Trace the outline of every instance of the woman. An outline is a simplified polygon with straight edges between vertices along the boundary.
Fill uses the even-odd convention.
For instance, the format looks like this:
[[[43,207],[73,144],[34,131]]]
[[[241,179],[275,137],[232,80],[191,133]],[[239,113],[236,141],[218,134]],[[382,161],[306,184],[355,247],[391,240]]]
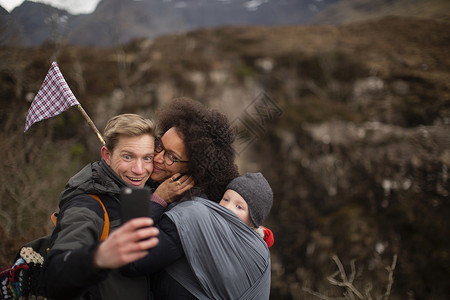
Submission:
[[[217,111],[209,109],[199,103],[187,98],[178,98],[157,112],[158,128],[161,138],[156,140],[155,148],[161,152],[154,157],[154,169],[150,179],[154,182],[162,182],[169,178],[173,179],[172,186],[182,185],[178,187],[184,191],[190,181],[186,182],[188,176],[183,177],[176,181],[180,174],[188,174],[195,182],[195,186],[189,193],[192,197],[204,194],[212,201],[219,202],[229,181],[238,176],[237,167],[234,162],[235,154],[232,144],[234,140],[234,134],[226,117]],[[166,200],[165,195],[158,195]],[[154,192],[158,194],[158,189]]]
[[[157,115],[161,137],[155,141],[154,169],[150,179],[156,182],[163,182],[155,191],[156,195],[170,203],[173,199],[166,192],[177,188],[184,192],[194,179],[195,186],[187,192],[181,202],[171,204],[159,220],[160,233],[158,246],[149,251],[149,255],[123,269],[124,273],[130,276],[151,274],[155,299],[238,299],[267,299],[270,288],[270,257],[267,246],[261,238],[235,215],[218,204],[229,182],[238,176],[237,168],[234,162],[235,155],[232,145],[234,138],[233,132],[225,116],[216,111],[208,109],[199,103],[186,98],[180,98],[173,101],[159,111]],[[157,222],[158,216],[152,216]]]

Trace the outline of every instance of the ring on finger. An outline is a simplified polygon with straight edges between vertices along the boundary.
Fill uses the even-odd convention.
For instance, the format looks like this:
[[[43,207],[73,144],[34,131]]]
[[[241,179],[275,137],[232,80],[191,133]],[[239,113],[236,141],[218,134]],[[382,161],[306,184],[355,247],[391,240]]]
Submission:
[[[177,184],[180,186],[182,183],[178,180],[176,180]]]

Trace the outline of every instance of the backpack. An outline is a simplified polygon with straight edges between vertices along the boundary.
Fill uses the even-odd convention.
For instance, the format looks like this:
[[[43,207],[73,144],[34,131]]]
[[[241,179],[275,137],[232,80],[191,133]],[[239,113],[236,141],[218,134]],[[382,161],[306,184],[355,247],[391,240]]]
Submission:
[[[20,249],[16,256],[13,264],[0,269],[0,286],[1,288],[0,299],[38,299],[43,300],[47,299],[45,295],[44,273],[43,266],[46,256],[50,248],[50,243],[52,234],[50,234],[29,242]],[[90,194],[90,196],[97,200],[101,205],[104,211],[104,218],[105,222],[102,234],[100,240],[102,241],[106,239],[109,233],[109,218],[105,206],[97,195]],[[52,222],[56,227],[57,213],[53,213],[51,217]]]

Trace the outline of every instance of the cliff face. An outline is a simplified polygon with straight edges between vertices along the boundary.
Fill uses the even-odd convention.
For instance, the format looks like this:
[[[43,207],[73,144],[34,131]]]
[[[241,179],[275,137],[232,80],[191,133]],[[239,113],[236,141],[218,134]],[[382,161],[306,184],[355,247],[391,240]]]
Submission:
[[[448,293],[449,257],[450,121],[450,70],[448,21],[390,17],[373,21],[334,26],[224,27],[166,36],[153,40],[136,40],[122,46],[99,49],[78,48],[48,43],[37,49],[2,48],[0,91],[2,136],[3,167],[0,209],[9,217],[0,226],[12,246],[2,257],[11,257],[19,242],[16,237],[22,235],[30,239],[33,226],[25,225],[30,214],[20,199],[48,205],[39,214],[43,221],[56,204],[57,195],[70,175],[88,161],[97,158],[99,142],[75,110],[70,110],[55,118],[37,123],[23,136],[24,116],[30,104],[22,99],[33,98],[55,56],[69,85],[98,127],[102,128],[109,117],[121,112],[135,112],[151,116],[159,105],[179,95],[192,97],[226,113],[236,130],[238,138],[236,146],[240,171],[262,171],[273,187],[276,201],[265,225],[273,230],[276,244],[272,247],[272,299],[304,299],[310,296],[308,289],[332,296],[342,296],[343,291],[325,280],[338,269],[332,257],[343,264],[348,280],[352,278],[352,263],[355,259],[354,287],[363,294],[370,285],[373,299],[384,294],[389,284],[389,273],[384,269],[397,257],[390,299],[444,299]],[[339,272],[334,278],[342,280]]]

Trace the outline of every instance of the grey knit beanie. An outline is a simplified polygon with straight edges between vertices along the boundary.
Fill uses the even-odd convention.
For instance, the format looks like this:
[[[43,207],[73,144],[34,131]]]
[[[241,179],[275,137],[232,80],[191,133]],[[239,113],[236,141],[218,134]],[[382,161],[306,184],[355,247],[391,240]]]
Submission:
[[[230,189],[235,191],[241,195],[248,204],[250,217],[254,225],[258,227],[262,224],[270,211],[273,201],[273,192],[268,182],[261,173],[248,173],[234,179],[228,184],[226,189]]]

